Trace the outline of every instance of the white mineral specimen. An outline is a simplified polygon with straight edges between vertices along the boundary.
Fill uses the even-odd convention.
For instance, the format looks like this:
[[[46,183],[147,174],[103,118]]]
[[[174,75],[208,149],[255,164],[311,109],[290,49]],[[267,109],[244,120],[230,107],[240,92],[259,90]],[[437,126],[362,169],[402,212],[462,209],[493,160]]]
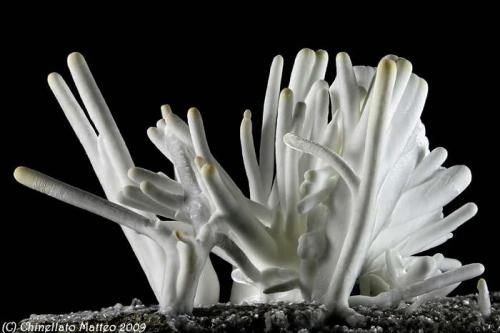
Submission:
[[[347,53],[339,53],[336,58],[337,75],[331,86],[324,80],[328,59],[327,52],[302,49],[296,57],[288,87],[281,91],[283,59],[277,55],[272,62],[264,104],[259,159],[255,151],[250,110],[244,112],[240,130],[241,148],[251,196],[246,197],[210,152],[200,112],[194,108],[189,109],[187,123],[173,113],[168,105],[162,106],[162,118],[147,133],[151,141],[174,164],[175,174],[171,176],[135,167],[123,139],[84,59],[78,52],[68,56],[68,66],[90,120],[60,75],[53,73],[48,78],[49,84],[85,150],[107,196],[106,200],[24,167],[16,169],[15,178],[24,185],[105,217],[121,225],[144,270],[163,311],[190,312],[194,304],[210,304],[218,301],[219,283],[208,256],[212,252],[234,265],[232,301],[267,301],[275,299],[319,301],[327,305],[329,311],[355,324],[364,318],[349,307],[355,304],[373,304],[383,307],[410,300],[415,306],[430,298],[448,294],[462,281],[481,275],[484,269],[481,264],[464,265],[443,255],[417,256],[420,252],[438,246],[450,238],[454,230],[476,214],[477,207],[470,202],[444,218],[442,208],[470,185],[471,173],[466,166],[443,167],[447,150],[439,148],[429,151],[425,130],[420,118],[427,95],[427,83],[412,72],[412,65],[407,60],[392,55],[384,57],[376,68],[352,65]],[[356,282],[360,284],[361,295],[350,296]]]

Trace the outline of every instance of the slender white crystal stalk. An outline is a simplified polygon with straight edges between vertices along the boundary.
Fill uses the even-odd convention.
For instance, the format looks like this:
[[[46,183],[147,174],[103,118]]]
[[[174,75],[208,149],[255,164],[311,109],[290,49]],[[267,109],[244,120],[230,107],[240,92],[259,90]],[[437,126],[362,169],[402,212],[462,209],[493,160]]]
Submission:
[[[300,131],[295,133],[295,134],[308,138],[316,136],[318,132],[313,131],[319,131],[325,126],[329,111],[328,108],[328,101],[325,101],[325,92],[328,92],[329,87],[327,81],[319,80],[313,84],[305,101],[306,109],[306,115]]]
[[[463,281],[471,279],[480,275],[484,272],[484,266],[481,264],[468,264],[454,270],[443,273],[443,274],[432,277],[424,281],[416,283],[405,288],[403,290],[404,299],[408,299],[420,295]]]
[[[18,182],[32,189],[40,192],[59,200],[101,216],[122,225],[132,229],[142,234],[151,235],[150,229],[154,226],[155,222],[128,209],[92,194],[55,179],[37,171],[24,167],[19,167],[15,169],[14,176]]]
[[[319,80],[324,80],[327,68],[328,62],[329,57],[327,52],[324,50],[317,50],[315,53],[315,60],[313,69],[312,69],[307,87],[312,87],[313,84]]]
[[[259,157],[263,188],[263,192],[265,196],[269,196],[273,182],[275,154],[275,139],[277,112],[283,66],[283,58],[278,55],[273,60],[271,67],[264,101],[263,116]]]
[[[178,246],[183,248],[180,252],[180,260],[181,264],[179,268],[179,275],[176,286],[179,295],[178,300],[180,304],[178,310],[182,313],[191,312],[193,304],[187,300],[195,295],[191,289],[194,277],[196,274],[197,258],[195,245],[192,239],[185,236],[181,231],[175,231],[173,235],[181,242]]]
[[[322,88],[317,91],[313,110],[311,110],[314,114],[314,122],[313,129],[314,133],[322,133],[327,125],[328,123],[329,105],[329,101],[330,97],[328,89],[328,85],[325,81],[325,84]],[[320,82],[324,82],[324,81],[317,81]]]
[[[339,52],[336,58],[337,77],[336,80],[338,83],[339,94],[338,99],[340,102],[340,109],[342,114],[344,129],[349,132],[355,128],[360,116],[359,107],[360,104],[359,91],[356,87],[357,87],[356,79],[351,61],[346,52]]]
[[[409,81],[411,77],[413,66],[408,60],[394,56],[392,60],[396,61],[397,69],[397,75],[395,84],[395,88],[393,92],[392,103],[392,108],[395,109],[399,104],[407,87]]]
[[[188,112],[188,120],[189,128],[193,142],[194,148],[196,155],[204,158],[208,161],[212,162],[212,156],[207,141],[202,119],[199,110],[195,108],[190,108]]]
[[[68,56],[68,66],[76,86],[84,104],[100,136],[102,136],[104,143],[110,156],[110,160],[117,171],[118,176],[124,185],[130,181],[126,177],[127,170],[134,165],[125,143],[104,99],[84,58],[80,53],[74,52]]]
[[[427,180],[431,176],[433,172],[441,166],[447,158],[447,150],[441,147],[437,147],[428,154],[422,161],[415,170],[409,183],[407,187],[412,187],[421,183]]]
[[[481,277],[478,281],[477,285],[478,295],[478,306],[480,311],[483,316],[487,318],[491,315],[491,304],[488,287],[485,279]]]
[[[262,179],[256,155],[252,131],[252,127],[251,114],[250,110],[246,110],[243,117],[240,128],[240,137],[242,154],[245,168],[249,185],[250,194],[250,198],[256,202],[263,203],[266,201],[262,192]]]
[[[286,209],[284,217],[290,227],[288,229],[289,233],[293,234],[292,239],[302,232],[301,227],[299,222],[300,218],[298,214],[297,205],[300,198],[297,190],[299,187],[299,163],[300,153],[292,149],[287,149],[285,153],[285,176],[286,184],[284,201],[286,202]]]
[[[276,138],[282,138],[290,130],[292,123],[294,94],[291,89],[286,88],[281,92],[279,101],[277,122],[276,129]],[[275,146],[276,154],[276,177],[278,188],[279,196],[281,204],[281,208],[283,216],[286,216],[287,205],[286,198],[287,185],[286,170],[286,147],[282,140],[276,140]]]
[[[98,154],[97,149],[97,135],[88,120],[83,110],[70,90],[63,78],[57,73],[51,73],[48,77],[48,84],[66,116],[81,143],[85,148],[88,156],[91,160],[93,164],[97,163]]]
[[[297,134],[300,135],[304,135],[303,133],[304,123],[306,115],[307,106],[305,102],[297,102],[294,109],[293,113],[292,124],[292,132]]]
[[[297,101],[305,101],[306,94],[310,87],[308,84],[312,82],[310,79],[312,75],[316,59],[316,55],[314,51],[310,49],[304,48],[297,55],[290,77],[289,88],[294,92]]]
[[[411,255],[417,253],[422,252],[426,246],[437,240],[458,228],[461,225],[476,215],[478,209],[474,203],[468,203],[456,210],[438,223],[434,223],[418,230],[409,235],[410,239],[401,251],[404,254]]]

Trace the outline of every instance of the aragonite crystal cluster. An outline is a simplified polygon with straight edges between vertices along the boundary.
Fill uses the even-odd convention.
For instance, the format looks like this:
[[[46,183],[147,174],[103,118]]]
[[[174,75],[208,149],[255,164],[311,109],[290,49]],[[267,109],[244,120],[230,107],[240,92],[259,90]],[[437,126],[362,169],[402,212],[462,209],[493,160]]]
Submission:
[[[104,217],[121,225],[145,273],[163,311],[180,313],[192,311],[193,306],[216,303],[219,297],[219,281],[208,256],[212,252],[233,265],[231,301],[235,302],[300,301],[316,301],[325,304],[330,312],[355,325],[364,318],[350,307],[361,304],[388,307],[407,301],[409,311],[428,299],[448,294],[461,282],[482,274],[485,268],[480,264],[463,265],[457,260],[442,255],[424,256],[418,254],[441,244],[450,238],[454,230],[477,213],[476,205],[469,202],[445,217],[442,208],[461,193],[471,181],[471,172],[464,166],[442,167],[448,153],[442,148],[429,149],[424,126],[420,119],[427,93],[427,83],[412,72],[412,65],[405,59],[390,55],[383,58],[376,67],[353,66],[347,53],[339,53],[335,59],[336,77],[331,85],[324,80],[328,62],[328,52],[303,49],[297,54],[287,88],[282,89],[283,58],[277,55],[272,62],[264,103],[260,150],[254,146],[251,112],[244,111],[240,129],[241,148],[250,195],[246,196],[211,153],[200,112],[195,108],[189,109],[186,123],[166,105],[162,106],[162,118],[147,131],[149,139],[173,164],[175,172],[171,175],[136,167],[116,124],[82,55],[74,52],[68,56],[68,65],[83,105],[78,102],[61,76],[55,72],[48,76],[49,85],[86,152],[106,195],[105,199],[25,167],[17,168],[14,175],[19,182],[31,188]],[[355,284],[359,284],[360,295],[351,295]]]

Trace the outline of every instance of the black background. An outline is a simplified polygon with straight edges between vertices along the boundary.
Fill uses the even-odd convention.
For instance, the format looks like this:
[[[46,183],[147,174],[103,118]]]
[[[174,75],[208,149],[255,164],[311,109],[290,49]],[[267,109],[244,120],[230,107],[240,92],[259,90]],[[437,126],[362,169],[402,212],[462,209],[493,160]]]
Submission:
[[[261,111],[269,67],[273,56],[281,53],[285,58],[285,73],[283,82],[287,82],[296,52],[305,47],[328,50],[331,61],[339,50],[348,52],[354,64],[376,65],[381,56],[392,53],[405,57],[413,63],[414,71],[429,82],[429,94],[423,117],[431,147],[444,146],[450,154],[446,165],[467,164],[473,172],[473,183],[458,199],[447,207],[448,212],[468,201],[479,204],[479,214],[454,233],[454,238],[434,251],[460,259],[463,263],[482,262],[486,267],[485,276],[492,290],[500,290],[500,272],[497,268],[498,244],[498,138],[498,54],[495,50],[495,23],[484,16],[488,10],[480,11],[464,11],[459,14],[449,12],[431,22],[427,14],[395,21],[384,19],[362,26],[365,19],[349,13],[331,11],[331,16],[304,24],[304,16],[279,16],[282,20],[276,22],[257,15],[239,19],[242,13],[219,20],[208,13],[196,17],[169,12],[150,18],[139,13],[125,17],[115,13],[105,18],[89,15],[79,20],[70,12],[60,16],[53,13],[36,20],[18,15],[3,27],[1,124],[2,128],[2,211],[0,238],[0,320],[20,319],[32,313],[57,313],[104,307],[120,302],[125,304],[137,297],[148,303],[156,302],[146,280],[121,230],[113,223],[29,190],[14,182],[12,172],[17,165],[29,166],[94,193],[103,194],[83,150],[46,84],[46,75],[53,71],[59,72],[71,83],[66,64],[66,55],[77,50],[84,54],[106,99],[136,164],[154,170],[170,170],[169,163],[146,138],[146,129],[160,118],[160,104],[170,103],[174,111],[183,117],[190,106],[197,106],[202,112],[209,142],[214,154],[243,189],[247,191],[239,145],[239,124],[245,107],[253,110],[256,138],[260,130]],[[222,279],[223,301],[227,300],[229,290],[227,266],[222,265],[220,271],[226,274]],[[470,293],[475,291],[475,280],[463,284],[457,292]],[[330,83],[334,76],[334,66],[330,65],[327,77]],[[345,23],[339,20],[344,16],[352,17]]]

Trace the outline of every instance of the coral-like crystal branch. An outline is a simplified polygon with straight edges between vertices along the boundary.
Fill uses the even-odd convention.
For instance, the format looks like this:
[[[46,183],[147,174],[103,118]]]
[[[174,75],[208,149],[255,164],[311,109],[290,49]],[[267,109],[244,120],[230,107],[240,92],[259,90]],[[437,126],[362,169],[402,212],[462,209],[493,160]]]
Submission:
[[[354,325],[364,319],[350,307],[361,304],[386,307],[409,301],[409,311],[430,298],[446,295],[464,281],[482,274],[484,267],[480,264],[464,265],[443,255],[417,256],[420,252],[436,247],[451,237],[454,230],[476,214],[478,208],[470,202],[444,218],[442,209],[470,184],[471,174],[466,166],[442,167],[447,153],[442,147],[429,151],[425,130],[420,118],[427,95],[427,82],[412,73],[412,66],[407,60],[391,55],[383,58],[377,67],[353,66],[347,53],[339,53],[335,60],[337,75],[331,86],[324,79],[329,57],[327,52],[304,49],[297,54],[287,89],[282,89],[283,58],[277,55],[272,63],[264,102],[260,149],[254,145],[251,111],[245,110],[240,128],[241,151],[248,181],[249,198],[242,192],[211,152],[200,112],[195,108],[189,109],[186,123],[166,105],[161,107],[162,118],[146,132],[154,145],[173,163],[175,172],[172,176],[135,167],[123,139],[83,57],[75,52],[68,57],[68,65],[84,107],[79,104],[62,78],[54,73],[48,76],[49,85],[85,150],[106,194],[106,200],[27,168],[19,167],[15,172],[16,179],[26,186],[104,217],[121,225],[144,270],[163,311],[190,312],[194,305],[218,302],[219,284],[209,258],[211,251],[234,266],[231,301],[312,300],[325,303],[331,313]],[[487,312],[485,283],[480,282],[480,307]],[[361,295],[351,295],[354,285],[359,284]]]

